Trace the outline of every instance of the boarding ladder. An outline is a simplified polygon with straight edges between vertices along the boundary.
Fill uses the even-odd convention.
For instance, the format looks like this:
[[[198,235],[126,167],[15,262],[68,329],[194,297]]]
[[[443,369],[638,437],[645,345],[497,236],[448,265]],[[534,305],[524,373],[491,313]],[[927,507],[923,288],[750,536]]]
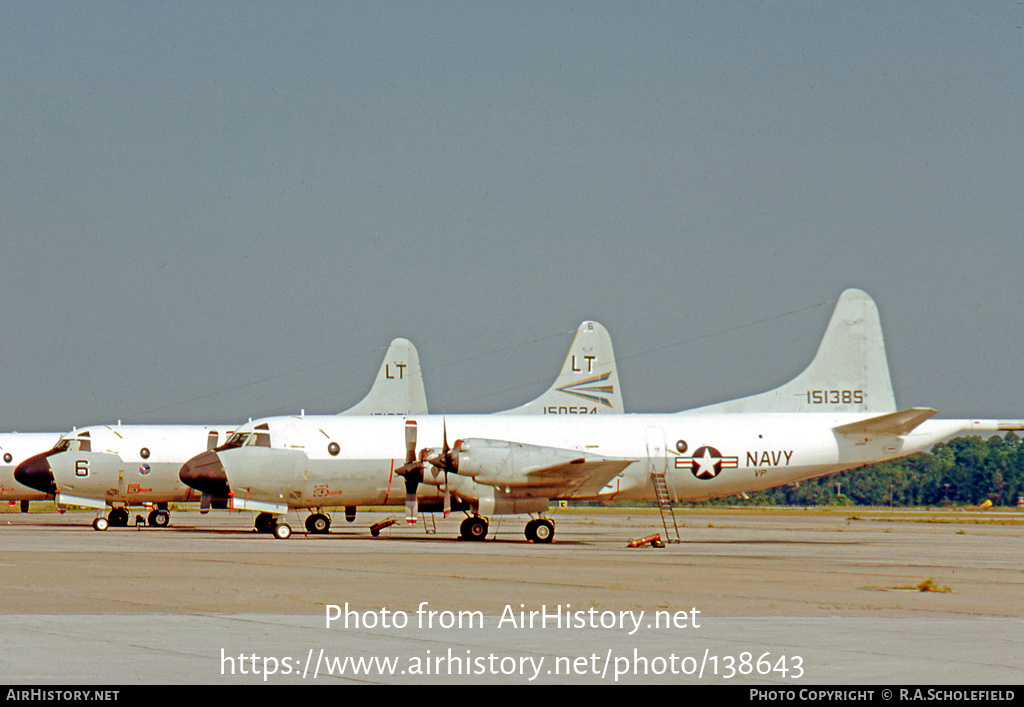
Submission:
[[[664,473],[652,472],[651,477],[665,532],[665,538],[666,542],[670,542],[677,543],[681,542],[678,525],[674,513],[672,499],[667,486],[666,478]],[[670,517],[672,524],[672,530],[671,532],[667,523]]]
[[[437,530],[436,531],[435,513],[424,513],[420,515],[423,519],[423,524],[422,524],[426,534],[436,534]]]

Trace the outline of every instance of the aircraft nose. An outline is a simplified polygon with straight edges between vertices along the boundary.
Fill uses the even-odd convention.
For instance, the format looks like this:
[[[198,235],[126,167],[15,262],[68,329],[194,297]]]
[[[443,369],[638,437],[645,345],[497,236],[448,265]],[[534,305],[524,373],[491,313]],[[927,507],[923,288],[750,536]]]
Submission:
[[[224,467],[217,453],[212,451],[208,451],[195,456],[184,464],[179,473],[180,480],[187,485],[205,494],[220,498],[228,497],[230,489]]]
[[[14,471],[14,477],[16,481],[39,492],[54,495],[58,492],[52,471],[47,458],[48,452],[32,456],[20,463]]]

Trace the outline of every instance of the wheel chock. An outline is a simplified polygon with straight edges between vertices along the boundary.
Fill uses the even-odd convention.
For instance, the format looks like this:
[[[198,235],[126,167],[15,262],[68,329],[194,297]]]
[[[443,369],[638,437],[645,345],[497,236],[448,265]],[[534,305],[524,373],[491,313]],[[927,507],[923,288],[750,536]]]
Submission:
[[[665,543],[661,540],[660,533],[656,533],[656,534],[642,538],[630,540],[627,547],[634,548],[641,547],[649,544],[652,547],[665,547]]]

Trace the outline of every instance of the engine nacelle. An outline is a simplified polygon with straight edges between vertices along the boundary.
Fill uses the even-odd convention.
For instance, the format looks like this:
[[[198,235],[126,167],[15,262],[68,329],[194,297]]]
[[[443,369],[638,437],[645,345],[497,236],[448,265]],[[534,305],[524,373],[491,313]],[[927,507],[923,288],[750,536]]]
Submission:
[[[524,497],[514,497],[496,489],[491,488],[478,499],[477,508],[479,514],[484,516],[514,514],[542,513],[550,507],[548,498]]]

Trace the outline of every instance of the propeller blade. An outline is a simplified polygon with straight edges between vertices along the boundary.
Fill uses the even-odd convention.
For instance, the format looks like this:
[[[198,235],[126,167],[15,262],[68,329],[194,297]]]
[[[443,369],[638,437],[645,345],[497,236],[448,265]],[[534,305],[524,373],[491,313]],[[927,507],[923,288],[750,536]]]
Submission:
[[[445,478],[444,482],[445,486],[443,512],[443,517],[447,517],[451,511],[451,501],[448,480],[448,470],[452,467],[451,452],[447,442],[446,423],[446,418],[443,422],[443,446],[442,457],[444,474]]]
[[[200,513],[205,515],[209,512],[211,504],[211,495],[207,493],[203,493],[201,498]]]
[[[418,519],[418,500],[415,493],[409,494],[407,492],[406,501],[406,520],[407,524],[415,524]]]
[[[417,428],[415,420],[407,420],[405,427],[406,457],[406,465],[409,465],[416,461],[416,452],[415,450],[417,438]]]
[[[417,461],[416,449],[417,435],[417,427],[415,420],[407,420],[405,428],[406,463],[396,472],[405,477],[406,492],[406,523],[415,524],[418,518],[418,507],[417,490],[422,477],[422,463]]]
[[[451,504],[449,487],[448,482],[448,470],[451,465],[450,450],[448,446],[446,428],[446,418],[443,423],[443,448],[442,457],[444,466],[443,466],[445,478],[445,486],[443,512],[443,517],[447,517],[451,511]]]

